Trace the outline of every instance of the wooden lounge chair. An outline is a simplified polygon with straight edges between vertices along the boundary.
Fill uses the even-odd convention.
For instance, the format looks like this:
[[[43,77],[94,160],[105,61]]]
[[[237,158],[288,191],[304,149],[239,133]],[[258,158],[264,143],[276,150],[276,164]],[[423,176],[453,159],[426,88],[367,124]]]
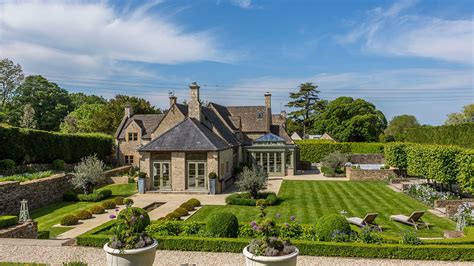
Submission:
[[[424,214],[424,211],[414,211],[409,217],[404,215],[394,215],[390,216],[390,219],[398,222],[413,226],[416,230],[418,230],[420,226],[426,227],[429,228],[429,225],[421,220],[421,218]]]
[[[363,227],[368,226],[371,228],[374,228],[380,231],[382,230],[380,226],[374,222],[375,219],[378,215],[378,213],[368,213],[363,219],[358,217],[350,217],[345,219],[351,224],[353,224],[359,227]]]

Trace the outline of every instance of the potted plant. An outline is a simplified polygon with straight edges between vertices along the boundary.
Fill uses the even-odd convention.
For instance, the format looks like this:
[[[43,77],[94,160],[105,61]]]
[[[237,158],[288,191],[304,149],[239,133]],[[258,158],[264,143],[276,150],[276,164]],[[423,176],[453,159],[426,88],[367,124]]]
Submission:
[[[146,189],[145,188],[145,180],[147,176],[147,174],[143,172],[139,172],[138,175],[138,185],[137,183],[138,188],[138,192],[142,194],[145,193]]]
[[[147,235],[145,229],[150,223],[150,219],[146,211],[140,208],[132,207],[127,207],[118,214],[115,225],[112,230],[113,235],[108,243],[105,244],[103,248],[106,253],[107,263],[110,266],[147,265],[153,265],[155,257],[156,249],[158,242]]]
[[[277,265],[281,266],[285,265],[292,266],[296,266],[299,250],[288,240],[284,240],[278,237],[278,230],[275,222],[271,219],[264,219],[266,213],[265,211],[266,205],[264,200],[257,200],[257,206],[260,211],[260,215],[261,219],[258,223],[254,221],[251,225],[256,234],[254,234],[262,237],[252,239],[249,245],[243,249],[243,254],[246,258],[246,265]],[[291,219],[293,222],[294,218],[292,215]]]
[[[214,172],[210,172],[208,176],[209,182],[209,188],[211,196],[216,194],[216,180],[218,177],[216,173]]]

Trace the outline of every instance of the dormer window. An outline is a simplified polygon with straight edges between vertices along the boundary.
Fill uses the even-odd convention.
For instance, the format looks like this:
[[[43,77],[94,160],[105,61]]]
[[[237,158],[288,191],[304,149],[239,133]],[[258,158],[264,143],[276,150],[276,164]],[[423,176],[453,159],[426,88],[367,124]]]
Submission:
[[[129,132],[128,135],[128,141],[137,141],[138,139],[138,133],[136,132]]]
[[[259,112],[258,114],[257,112],[257,119],[263,119],[263,112]]]

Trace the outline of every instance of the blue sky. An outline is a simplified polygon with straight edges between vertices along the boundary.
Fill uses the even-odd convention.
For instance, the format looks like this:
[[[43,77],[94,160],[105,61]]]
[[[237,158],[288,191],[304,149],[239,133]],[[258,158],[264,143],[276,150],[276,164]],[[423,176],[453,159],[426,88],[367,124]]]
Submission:
[[[167,95],[171,89],[181,101],[188,97],[187,85],[193,80],[202,85],[201,95],[204,99],[231,105],[250,105],[263,104],[263,93],[271,91],[274,112],[285,109],[288,93],[304,82],[313,82],[319,86],[322,97],[329,100],[344,95],[363,98],[374,103],[389,118],[401,114],[414,114],[422,123],[435,125],[443,123],[448,113],[460,111],[462,106],[474,102],[473,14],[474,8],[472,1],[438,1],[434,0],[370,1],[330,0],[322,1],[253,1],[249,0],[177,1],[0,1],[0,57],[7,57],[21,64],[27,74],[41,74],[70,91],[99,94],[108,97],[121,93],[143,97],[159,107],[166,107],[168,103]]]

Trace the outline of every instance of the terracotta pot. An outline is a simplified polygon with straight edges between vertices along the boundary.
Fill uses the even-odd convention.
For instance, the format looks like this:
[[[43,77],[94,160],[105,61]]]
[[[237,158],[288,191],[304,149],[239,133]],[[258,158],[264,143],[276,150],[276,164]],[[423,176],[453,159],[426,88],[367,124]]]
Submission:
[[[153,244],[149,246],[142,248],[136,249],[122,250],[110,248],[106,242],[103,248],[106,253],[107,261],[107,265],[112,266],[144,266],[153,265],[154,260],[158,243],[155,239]]]

